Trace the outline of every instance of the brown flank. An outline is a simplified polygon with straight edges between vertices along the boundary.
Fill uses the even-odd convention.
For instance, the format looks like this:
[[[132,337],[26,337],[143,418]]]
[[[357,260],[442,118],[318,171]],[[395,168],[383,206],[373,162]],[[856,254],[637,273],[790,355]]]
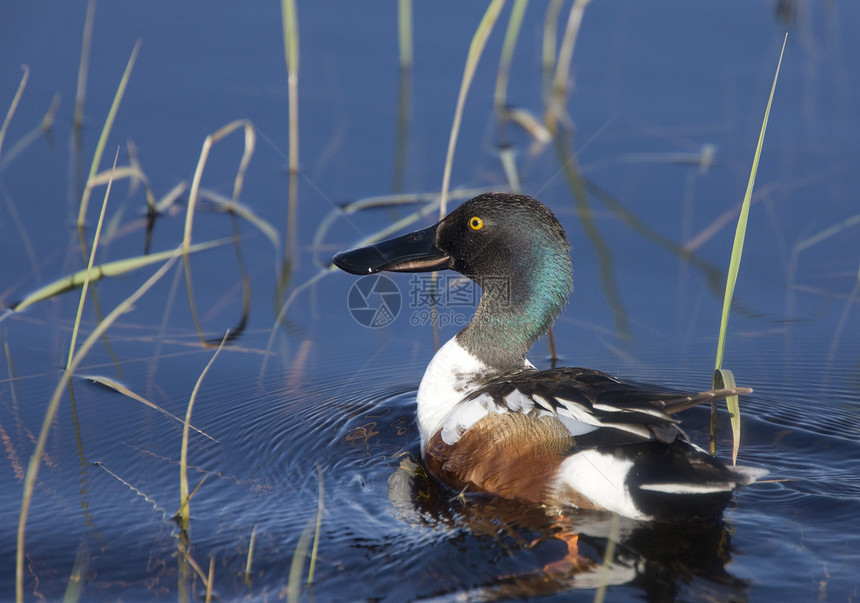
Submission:
[[[490,413],[465,432],[452,446],[443,442],[440,430],[430,440],[425,455],[425,464],[430,472],[455,489],[484,492],[534,503],[551,504],[572,504],[581,508],[597,508],[594,504],[568,488],[561,492],[551,487],[560,466],[573,447],[573,437],[557,419],[547,416],[537,417],[514,413]]]

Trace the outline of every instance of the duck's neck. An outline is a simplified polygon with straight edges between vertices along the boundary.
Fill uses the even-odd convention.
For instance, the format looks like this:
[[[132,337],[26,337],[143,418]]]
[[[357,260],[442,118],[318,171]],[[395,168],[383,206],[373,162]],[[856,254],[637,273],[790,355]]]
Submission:
[[[483,294],[472,321],[456,337],[461,346],[489,367],[501,371],[522,368],[528,351],[539,338],[546,333],[561,311],[572,290],[572,282],[569,253],[560,253],[555,255],[549,255],[531,265],[511,267],[510,277],[476,279],[482,288]]]

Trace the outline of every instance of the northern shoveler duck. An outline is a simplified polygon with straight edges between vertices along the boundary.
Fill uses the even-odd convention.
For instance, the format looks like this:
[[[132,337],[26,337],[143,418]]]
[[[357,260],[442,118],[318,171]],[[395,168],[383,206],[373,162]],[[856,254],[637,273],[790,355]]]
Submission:
[[[726,466],[689,441],[673,414],[707,401],[750,392],[748,388],[681,394],[625,383],[605,373],[583,368],[536,369],[525,357],[529,349],[546,332],[562,310],[572,290],[570,250],[564,229],[549,209],[531,197],[502,193],[486,193],[467,201],[435,225],[404,236],[335,255],[334,264],[352,274],[454,270],[480,284],[483,294],[472,321],[436,353],[426,370],[417,392],[417,414],[423,461],[430,472],[454,488],[489,493],[558,508],[569,505],[585,509],[606,510],[639,520],[676,520],[719,517],[735,488],[753,482],[761,470]]]

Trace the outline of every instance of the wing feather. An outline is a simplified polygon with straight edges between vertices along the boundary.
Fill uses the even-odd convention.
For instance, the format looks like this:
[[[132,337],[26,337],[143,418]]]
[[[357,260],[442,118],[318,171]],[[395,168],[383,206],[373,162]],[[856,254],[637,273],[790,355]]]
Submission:
[[[542,416],[546,414],[557,417],[575,439],[577,447],[588,446],[596,447],[655,440],[669,444],[679,438],[686,439],[673,414],[703,403],[733,395],[749,393],[749,388],[710,390],[691,394],[673,392],[621,381],[606,373],[577,367],[565,367],[545,370],[527,369],[499,374],[489,379],[467,397],[463,404],[479,401],[486,412],[517,412]]]

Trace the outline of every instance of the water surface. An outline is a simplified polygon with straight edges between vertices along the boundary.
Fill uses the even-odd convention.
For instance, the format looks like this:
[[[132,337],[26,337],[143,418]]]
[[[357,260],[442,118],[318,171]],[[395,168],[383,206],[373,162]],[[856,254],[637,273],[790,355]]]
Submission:
[[[85,5],[7,5],[0,21],[0,104],[9,107],[26,63],[30,77],[0,150],[0,300],[6,305],[83,266],[74,219],[99,134],[132,47],[140,38],[141,49],[99,167],[130,164],[129,139],[156,199],[193,174],[204,138],[235,119],[251,120],[258,139],[239,200],[279,233],[275,246],[257,226],[201,206],[194,221],[195,243],[239,234],[240,254],[232,244],[192,256],[190,270],[198,318],[207,340],[241,327],[205,376],[195,403],[189,445],[190,529],[184,541],[178,527],[181,422],[87,378],[110,378],[180,419],[214,348],[201,346],[186,291],[184,267],[177,266],[112,327],[79,367],[51,428],[26,526],[24,597],[54,600],[79,583],[83,601],[202,597],[206,587],[176,552],[182,544],[205,573],[213,559],[214,593],[223,600],[283,598],[302,534],[313,534],[321,494],[323,507],[313,585],[299,581],[302,600],[588,600],[605,583],[611,600],[852,600],[860,596],[860,356],[858,206],[858,41],[845,30],[859,16],[853,4],[740,2],[719,5],[590,2],[573,58],[569,133],[562,145],[542,145],[511,124],[501,135],[491,101],[508,8],[503,12],[470,90],[453,169],[453,186],[495,191],[509,185],[498,156],[503,142],[514,150],[524,191],[547,203],[565,225],[573,246],[575,295],[553,331],[560,363],[597,368],[631,379],[698,391],[710,385],[725,278],[736,220],[784,32],[789,38],[764,148],[729,330],[725,365],[756,392],[744,399],[740,462],[769,470],[768,480],[740,491],[717,526],[654,526],[571,510],[562,518],[510,501],[456,497],[418,471],[418,436],[414,421],[414,395],[435,343],[411,275],[391,277],[403,299],[398,317],[383,328],[365,328],[351,316],[346,301],[356,277],[334,272],[318,277],[331,255],[412,212],[415,205],[364,210],[336,220],[318,241],[315,229],[342,204],[378,194],[438,192],[465,55],[484,6],[451,2],[414,5],[414,67],[407,76],[399,72],[396,5],[310,2],[298,6],[301,47],[297,250],[282,297],[279,292],[287,218],[288,91],[278,5],[210,4],[204,12],[187,3],[149,6],[122,2],[97,5],[81,137],[71,127]],[[2,597],[13,597],[15,544],[26,467],[66,359],[79,296],[69,293],[2,319],[0,387]],[[141,254],[146,241],[143,188],[123,180],[113,185],[98,263]],[[512,67],[508,103],[540,117],[544,111],[540,62],[545,5],[529,4]],[[84,312],[83,335],[153,272],[152,267],[96,284]],[[215,145],[203,176],[202,187],[229,198],[244,145],[239,133]],[[155,221],[151,249],[173,249],[181,240],[187,189],[174,209]],[[445,304],[440,339],[452,337],[475,303]],[[573,533],[589,563],[575,571],[554,572]],[[684,427],[698,443],[707,442],[708,409],[685,412]],[[578,203],[563,168],[573,156],[586,180],[587,204]],[[31,137],[56,93],[62,96],[52,131]],[[727,413],[720,413],[719,455],[731,454]],[[551,366],[548,342],[539,341],[529,358],[539,366]],[[98,188],[86,218],[91,238],[104,189]],[[243,322],[243,269],[251,292]],[[285,298],[291,301],[279,325],[275,320]]]

